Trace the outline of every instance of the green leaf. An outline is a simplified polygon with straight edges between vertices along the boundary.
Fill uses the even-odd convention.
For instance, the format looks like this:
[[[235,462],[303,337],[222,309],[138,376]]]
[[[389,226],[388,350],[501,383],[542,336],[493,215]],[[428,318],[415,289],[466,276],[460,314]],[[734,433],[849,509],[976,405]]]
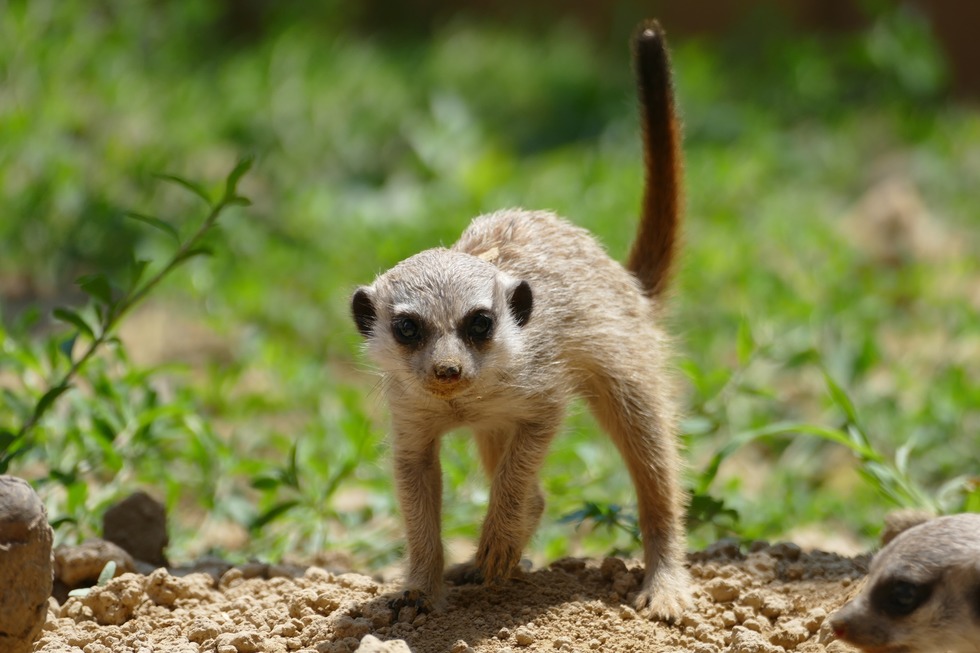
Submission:
[[[125,213],[126,217],[139,221],[167,234],[175,240],[179,245],[180,241],[179,234],[175,227],[165,221],[153,216],[143,214],[136,212],[130,211]]]
[[[843,389],[825,369],[824,376],[827,387],[833,401],[845,414],[849,422],[855,425],[859,425],[860,423],[855,406]]]
[[[54,309],[53,316],[57,319],[75,326],[79,331],[88,337],[94,339],[95,335],[93,330],[81,316],[80,314],[73,310],[59,307]]]
[[[260,530],[267,524],[280,517],[300,503],[298,500],[288,500],[275,505],[258,516],[249,523],[249,531],[256,531]]]
[[[254,157],[250,155],[241,158],[226,179],[226,187],[223,202],[227,204],[237,199],[245,199],[237,197],[237,185],[240,180],[250,169],[254,162]]]
[[[263,490],[271,490],[279,487],[282,483],[281,479],[274,476],[262,476],[252,480],[250,484],[254,489]]]
[[[199,247],[194,247],[179,253],[175,256],[175,263],[181,263],[192,258],[203,256],[213,256],[213,249],[207,246],[197,246]]]
[[[109,560],[105,565],[98,577],[96,585],[101,587],[106,585],[115,575],[117,564],[114,560]]]
[[[18,439],[17,435],[12,431],[8,429],[0,429],[0,451],[5,451],[12,443]]]
[[[84,292],[107,306],[113,306],[112,288],[105,274],[97,273],[98,274],[86,275],[78,278],[76,282]]]
[[[71,387],[71,383],[66,383],[54,387],[48,390],[41,398],[35,406],[33,417],[33,421],[38,421],[58,397],[65,392]]]
[[[140,281],[141,281],[150,262],[149,260],[136,259],[132,261],[130,268],[130,291],[136,288]]]
[[[180,186],[199,197],[210,207],[214,205],[209,193],[200,185],[196,183],[179,176],[171,174],[157,174],[156,176],[160,179]]]
[[[224,201],[225,206],[242,206],[244,207],[251,206],[252,202],[248,198],[241,196],[234,196]]]
[[[58,349],[66,358],[70,362],[72,362],[72,353],[79,334],[76,333],[70,337],[63,340],[58,344]]]

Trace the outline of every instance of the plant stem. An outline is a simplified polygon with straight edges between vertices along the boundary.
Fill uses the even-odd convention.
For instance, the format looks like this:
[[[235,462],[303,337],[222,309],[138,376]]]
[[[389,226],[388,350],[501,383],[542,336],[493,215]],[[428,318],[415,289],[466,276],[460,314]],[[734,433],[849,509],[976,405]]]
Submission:
[[[188,255],[213,226],[222,211],[235,202],[236,197],[226,194],[220,201],[213,205],[205,221],[192,236],[181,244],[166,265],[134,292],[128,294],[109,306],[102,317],[99,334],[95,337],[81,356],[72,362],[71,366],[58,383],[50,386],[49,390],[60,388],[67,388],[79,371],[98,350],[111,336],[113,330],[123,316],[134,306],[141,301],[174,269],[189,258]],[[44,410],[35,410],[18,431],[15,439],[21,439],[35,426],[46,411],[46,407]]]

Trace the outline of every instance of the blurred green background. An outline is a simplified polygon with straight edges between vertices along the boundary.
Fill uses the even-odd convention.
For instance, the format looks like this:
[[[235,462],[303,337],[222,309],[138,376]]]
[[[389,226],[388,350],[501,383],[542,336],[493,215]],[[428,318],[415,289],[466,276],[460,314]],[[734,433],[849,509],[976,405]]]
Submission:
[[[552,209],[597,233],[614,257],[622,258],[633,236],[641,189],[641,156],[627,42],[636,19],[657,9],[633,2],[610,3],[601,20],[533,3],[521,10],[456,12],[417,2],[418,14],[377,2],[170,2],[0,1],[0,443],[10,457],[6,471],[29,478],[44,496],[61,542],[97,535],[104,507],[135,489],[145,489],[168,504],[176,560],[208,552],[268,558],[343,550],[368,566],[392,561],[402,545],[385,450],[385,407],[347,311],[352,289],[419,249],[452,242],[475,214],[509,206]],[[687,416],[684,428],[692,494],[692,547],[722,537],[784,539],[852,551],[871,543],[887,510],[912,504],[942,510],[980,509],[980,234],[975,190],[980,173],[980,111],[952,97],[955,77],[925,13],[900,3],[861,3],[862,21],[846,30],[814,30],[763,2],[709,32],[668,28],[685,135],[687,194],[685,242],[671,318]],[[167,236],[125,216],[131,210],[166,220],[186,238],[207,213],[196,197],[154,175],[174,173],[216,191],[237,159],[248,153],[257,160],[238,188],[254,204],[225,213],[210,240],[215,255],[188,262],[121,323],[120,338],[84,369],[78,383],[27,434],[18,434],[42,395],[69,365],[60,348],[73,329],[51,319],[51,307],[85,305],[76,277],[101,272],[121,288],[135,258],[163,262],[175,247]],[[550,506],[531,553],[537,558],[634,550],[631,486],[613,448],[580,407],[556,442],[543,477]],[[488,495],[465,434],[445,441],[445,530],[455,556],[466,555]],[[828,431],[851,443],[827,442]]]

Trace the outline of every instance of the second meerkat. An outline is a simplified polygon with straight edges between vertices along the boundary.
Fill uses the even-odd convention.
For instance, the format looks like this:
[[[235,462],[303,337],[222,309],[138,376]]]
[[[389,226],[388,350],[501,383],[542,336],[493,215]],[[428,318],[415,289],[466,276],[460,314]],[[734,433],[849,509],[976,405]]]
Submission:
[[[625,268],[611,259],[590,233],[547,212],[513,209],[477,217],[452,247],[427,250],[405,260],[354,293],[351,306],[355,323],[367,342],[368,355],[380,366],[392,420],[392,445],[397,493],[406,528],[408,563],[404,600],[427,608],[437,606],[444,593],[444,558],[440,527],[442,487],[439,453],[441,436],[451,428],[471,427],[482,463],[491,483],[489,504],[474,560],[450,569],[446,577],[454,582],[499,582],[513,573],[545,507],[537,476],[572,395],[582,396],[620,451],[635,486],[646,571],[635,605],[644,616],[675,619],[690,605],[688,572],[684,566],[685,536],[673,389],[667,363],[670,343],[658,322],[678,240],[682,160],[668,54],[662,29],[652,21],[636,32],[633,48],[644,138],[645,188],[638,233]]]

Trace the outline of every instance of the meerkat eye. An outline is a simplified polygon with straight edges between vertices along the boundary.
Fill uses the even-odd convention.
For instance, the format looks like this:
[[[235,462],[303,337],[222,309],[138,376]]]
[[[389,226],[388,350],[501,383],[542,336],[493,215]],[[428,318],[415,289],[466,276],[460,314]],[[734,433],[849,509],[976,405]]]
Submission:
[[[493,324],[492,317],[484,312],[476,312],[470,319],[466,331],[468,336],[475,341],[484,341],[489,340],[492,334]]]
[[[881,585],[875,593],[875,601],[883,612],[892,617],[902,617],[911,614],[929,599],[932,589],[931,585],[920,584],[902,580],[895,580]]]
[[[404,316],[394,318],[392,325],[392,332],[398,342],[408,345],[418,343],[422,338],[422,328],[420,324],[415,318]]]

